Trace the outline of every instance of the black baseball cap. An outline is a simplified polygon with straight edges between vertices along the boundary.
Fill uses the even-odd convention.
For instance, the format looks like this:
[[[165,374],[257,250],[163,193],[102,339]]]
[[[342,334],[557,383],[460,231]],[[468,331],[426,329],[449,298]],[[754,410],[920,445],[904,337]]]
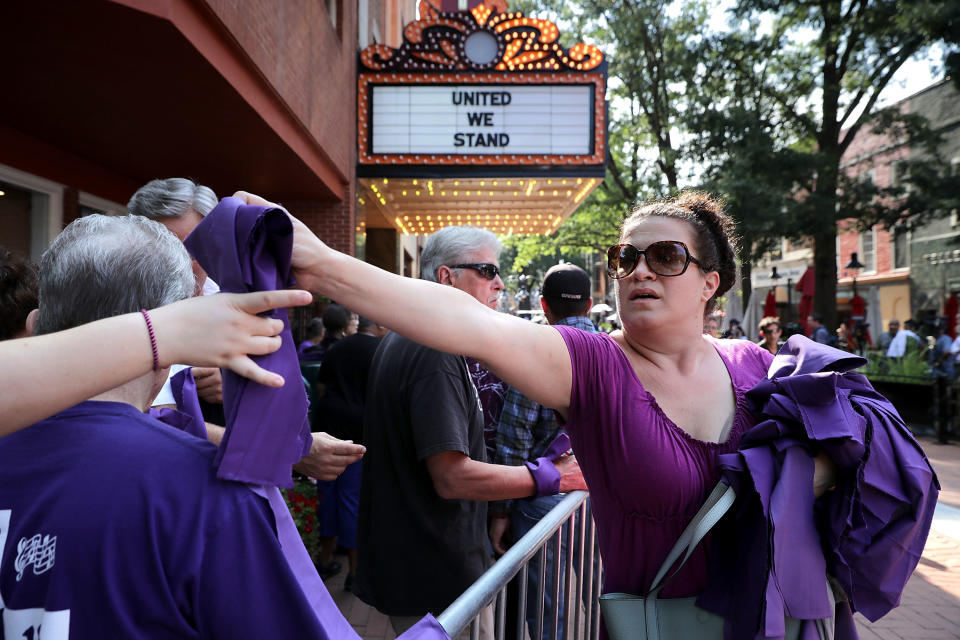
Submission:
[[[549,299],[560,300],[583,301],[591,298],[591,283],[588,274],[579,266],[569,263],[563,263],[552,267],[546,272],[541,290],[541,295]]]

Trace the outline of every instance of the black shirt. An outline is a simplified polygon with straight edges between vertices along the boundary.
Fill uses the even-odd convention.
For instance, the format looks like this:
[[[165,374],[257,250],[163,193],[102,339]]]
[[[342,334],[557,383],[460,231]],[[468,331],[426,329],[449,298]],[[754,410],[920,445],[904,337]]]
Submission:
[[[359,597],[389,616],[415,616],[441,612],[484,572],[488,563],[485,502],[443,499],[437,494],[424,459],[442,451],[459,451],[478,461],[486,461],[483,434],[483,413],[464,358],[439,352],[392,333],[381,341],[370,371],[364,425],[367,452],[364,458],[359,513],[357,591]]]
[[[357,443],[363,443],[363,413],[369,372],[380,338],[363,334],[355,334],[339,340],[326,351],[322,365],[318,373],[317,382],[324,385],[323,395],[318,399],[315,430],[324,431],[340,439],[351,440]]]

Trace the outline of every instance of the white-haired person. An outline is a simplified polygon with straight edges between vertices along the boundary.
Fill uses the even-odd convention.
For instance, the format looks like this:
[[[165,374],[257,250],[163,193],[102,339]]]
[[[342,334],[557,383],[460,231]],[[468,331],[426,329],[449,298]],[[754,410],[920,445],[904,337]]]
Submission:
[[[282,551],[270,506],[249,485],[216,479],[213,461],[216,450],[211,443],[161,423],[144,413],[166,378],[166,365],[180,352],[170,347],[178,340],[194,343],[210,327],[171,323],[167,312],[141,313],[190,297],[195,287],[189,256],[181,243],[161,225],[138,216],[112,217],[94,215],[74,221],[57,237],[42,259],[38,309],[27,321],[32,331],[43,336],[118,315],[125,319],[118,336],[126,336],[128,324],[140,316],[140,344],[110,337],[97,347],[104,353],[91,354],[88,342],[78,346],[91,356],[84,370],[70,369],[73,378],[109,377],[116,385],[37,423],[0,438],[0,588],[4,609],[4,627],[8,636],[58,638],[183,637],[323,637],[321,622]],[[263,338],[252,343],[253,353],[274,350],[278,321],[262,321]],[[110,359],[109,351],[127,346],[136,354],[136,366],[123,365],[127,357]],[[260,303],[303,300],[302,292],[291,296],[262,295]],[[237,315],[219,313],[216,319],[229,321],[221,329],[236,334]],[[126,373],[119,377],[110,371],[118,361]],[[58,395],[58,387],[44,384],[50,396]],[[141,354],[148,354],[153,366],[145,368]],[[29,350],[33,343],[23,340],[21,349]]]
[[[218,200],[214,191],[208,187],[186,178],[153,179],[136,191],[127,204],[128,214],[144,217],[162,224],[182,242],[217,204]],[[225,423],[222,402],[222,376],[217,368],[193,368],[192,373],[196,382],[197,394],[202,402],[201,406],[207,422],[222,427]],[[195,260],[190,260],[195,280],[194,295],[210,295],[219,292],[219,285],[209,277]],[[155,406],[176,406],[171,386],[170,378],[186,366],[180,363],[171,367],[170,375],[155,401]],[[208,434],[214,443],[218,443],[223,433],[222,429],[208,428]]]
[[[218,203],[215,191],[188,178],[153,179],[137,190],[128,202],[128,214],[143,217],[160,223],[183,242]],[[323,481],[332,481],[350,464],[361,458],[365,450],[361,446],[334,438],[326,433],[319,432],[312,434],[313,442],[310,452],[295,465],[295,471]],[[220,444],[225,431],[226,419],[223,408],[221,371],[215,367],[194,367],[191,371],[196,383],[196,393],[200,400],[208,438],[215,444]],[[194,296],[207,296],[220,292],[219,286],[205,273],[196,260],[191,259],[191,266],[194,276]],[[168,378],[153,401],[153,407],[177,407],[171,382],[174,375],[187,366],[183,363],[175,363],[170,369]]]

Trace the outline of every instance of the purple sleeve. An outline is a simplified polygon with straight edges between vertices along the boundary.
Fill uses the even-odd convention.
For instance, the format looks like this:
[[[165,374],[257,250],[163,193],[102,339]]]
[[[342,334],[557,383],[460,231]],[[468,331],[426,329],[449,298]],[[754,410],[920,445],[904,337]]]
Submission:
[[[216,518],[217,525],[207,533],[200,571],[194,590],[196,625],[202,638],[328,638],[288,564],[275,534],[269,508],[264,501],[250,492],[248,496],[240,496]]]
[[[621,376],[620,368],[615,366],[612,360],[617,354],[612,351],[620,348],[604,333],[589,333],[571,326],[555,325],[566,344],[571,361],[571,391],[568,415],[564,429],[575,439],[585,425],[594,424],[607,418],[602,409],[605,404],[604,384],[618,384]],[[588,406],[592,419],[583,421],[581,413]]]

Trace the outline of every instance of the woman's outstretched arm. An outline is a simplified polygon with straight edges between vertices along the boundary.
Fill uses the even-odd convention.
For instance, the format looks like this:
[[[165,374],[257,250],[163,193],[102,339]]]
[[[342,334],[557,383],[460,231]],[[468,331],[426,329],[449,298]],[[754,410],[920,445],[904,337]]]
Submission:
[[[87,399],[148,373],[153,368],[153,357],[148,330],[142,314],[136,313],[117,316],[52,334],[0,342],[0,436],[37,422]],[[258,367],[248,356],[272,353],[281,345],[282,321],[260,317],[255,314],[271,309],[309,304],[311,297],[306,291],[291,290],[196,297],[150,311],[158,349],[159,364],[163,367],[176,363],[227,368],[267,386],[282,386],[282,377]]]
[[[299,285],[317,294],[322,294],[375,321],[419,343],[444,352],[466,355],[479,359],[497,375],[529,397],[546,406],[565,412],[569,403],[571,383],[570,359],[561,335],[555,329],[491,310],[466,293],[453,287],[393,274],[329,248],[304,225],[294,218],[293,269]],[[267,205],[272,204],[244,191],[234,195],[250,204]]]

